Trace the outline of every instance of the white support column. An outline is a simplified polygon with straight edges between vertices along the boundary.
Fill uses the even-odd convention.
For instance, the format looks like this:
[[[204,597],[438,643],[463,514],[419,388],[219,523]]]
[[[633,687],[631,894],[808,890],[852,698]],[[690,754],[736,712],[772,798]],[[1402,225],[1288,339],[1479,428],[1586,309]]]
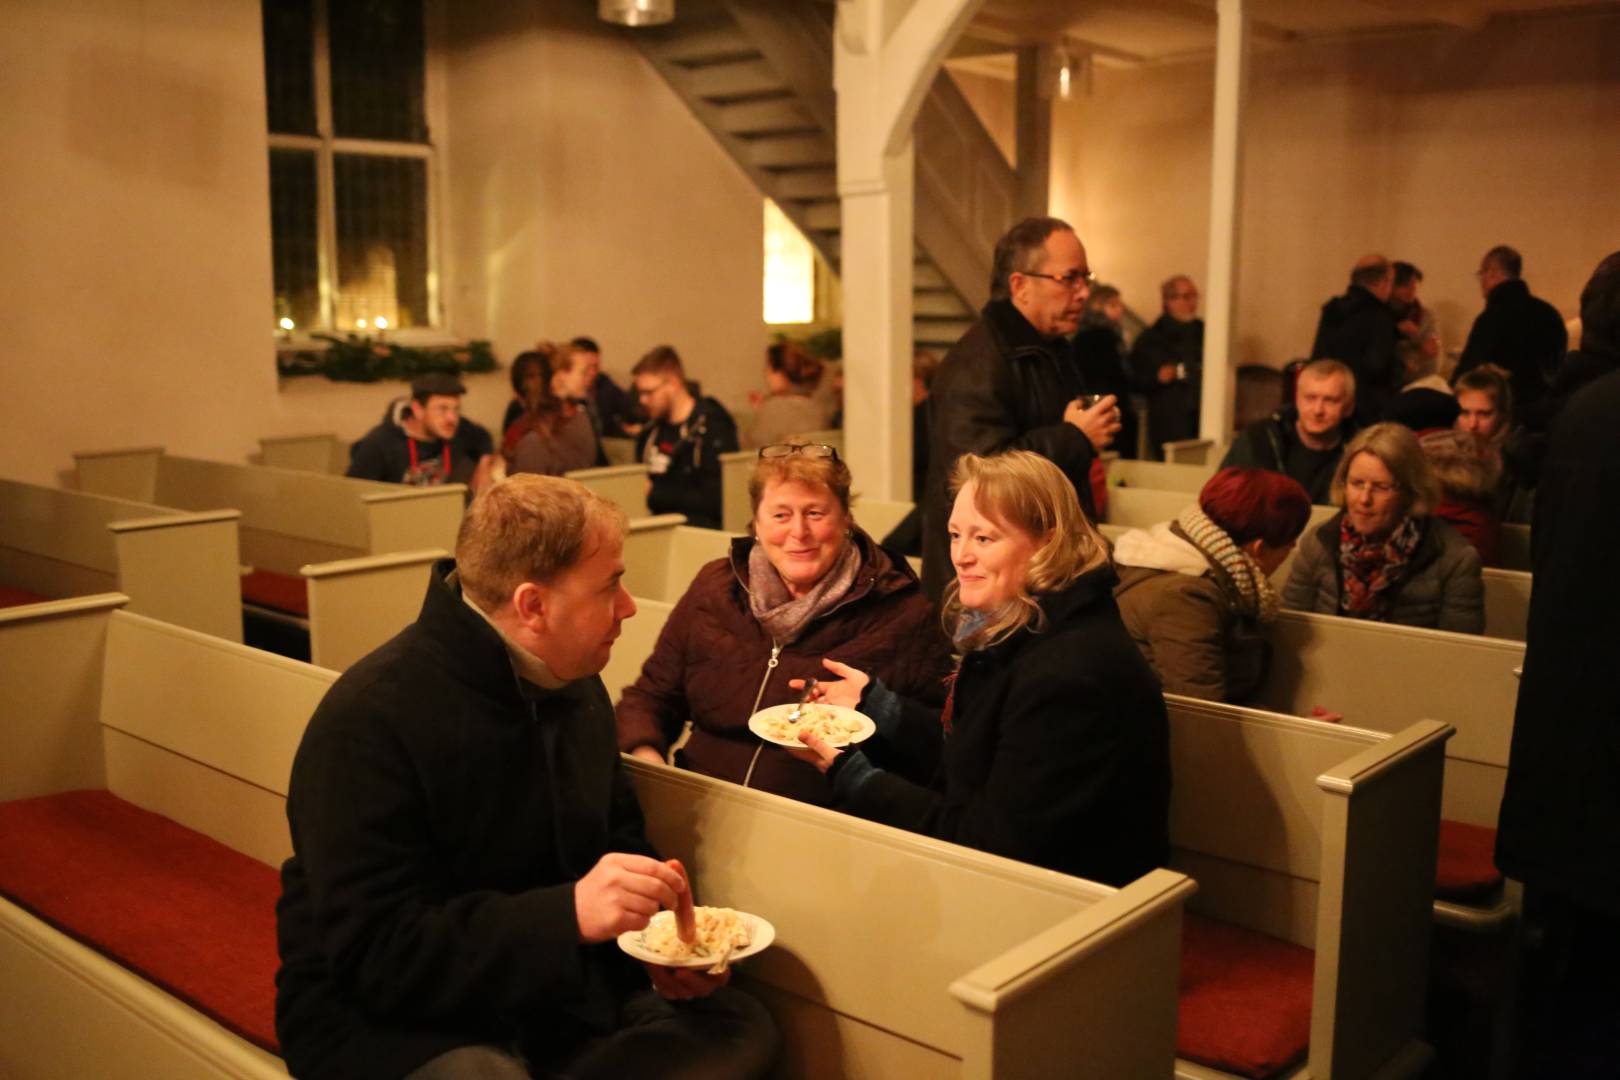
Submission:
[[[1234,313],[1238,267],[1237,241],[1240,234],[1243,117],[1249,28],[1245,0],[1218,0],[1217,50],[1216,55],[1208,269],[1205,290],[1205,331],[1200,436],[1223,445],[1231,436],[1235,386],[1233,361]]]
[[[838,98],[837,129],[838,187],[842,202],[840,267],[843,291],[844,411],[845,451],[859,492],[875,500],[906,501],[910,496],[914,140],[911,133],[917,110],[950,45],[982,0],[840,0],[834,37],[834,80]]]

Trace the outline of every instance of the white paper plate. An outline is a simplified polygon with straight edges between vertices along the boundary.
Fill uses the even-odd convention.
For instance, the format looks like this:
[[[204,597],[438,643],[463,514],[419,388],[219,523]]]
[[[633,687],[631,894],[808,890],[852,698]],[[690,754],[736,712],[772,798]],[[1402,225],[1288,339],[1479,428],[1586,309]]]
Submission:
[[[708,968],[713,966],[718,957],[692,957],[684,959],[671,959],[642,945],[644,931],[626,931],[618,936],[617,943],[624,952],[637,959],[649,963],[668,967],[691,968]],[[730,955],[728,964],[759,953],[772,944],[775,937],[775,927],[762,917],[739,911],[738,916],[750,931],[750,944],[736,949]],[[656,914],[650,924],[674,919],[673,912],[665,910]]]
[[[786,716],[796,707],[792,704],[783,704],[762,710],[750,717],[748,724],[749,730],[767,742],[795,749],[805,749],[805,745],[795,737],[779,738],[767,733],[766,722]],[[846,740],[828,740],[828,745],[840,747],[861,742],[869,738],[875,731],[875,724],[869,717],[853,709],[822,703],[818,703],[807,708],[831,711],[859,724],[859,729]]]

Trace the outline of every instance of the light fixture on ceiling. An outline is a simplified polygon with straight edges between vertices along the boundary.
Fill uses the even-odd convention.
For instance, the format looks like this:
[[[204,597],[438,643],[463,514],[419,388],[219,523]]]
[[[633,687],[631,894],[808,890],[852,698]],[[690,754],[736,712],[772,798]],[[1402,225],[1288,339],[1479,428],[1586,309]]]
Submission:
[[[1073,55],[1065,45],[1059,45],[1055,57],[1057,73],[1057,91],[1059,98],[1066,101],[1071,99],[1076,71],[1076,63]]]
[[[641,27],[658,25],[670,22],[675,17],[675,0],[599,0],[598,10],[599,18],[605,21],[630,27]]]

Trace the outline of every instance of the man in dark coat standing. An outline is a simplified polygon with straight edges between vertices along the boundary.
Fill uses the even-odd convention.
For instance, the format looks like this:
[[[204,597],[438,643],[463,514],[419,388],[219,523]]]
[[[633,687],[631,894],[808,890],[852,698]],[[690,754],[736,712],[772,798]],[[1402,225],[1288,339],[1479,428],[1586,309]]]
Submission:
[[[1148,398],[1148,457],[1153,460],[1163,460],[1162,443],[1197,438],[1201,400],[1204,321],[1196,316],[1199,294],[1192,279],[1180,274],[1161,283],[1162,315],[1137,338],[1129,359],[1135,384]]]
[[[1515,416],[1531,426],[1545,429],[1546,418],[1541,414],[1540,404],[1547,391],[1548,381],[1564,357],[1569,337],[1562,317],[1552,305],[1532,295],[1522,277],[1522,257],[1515,249],[1501,244],[1487,252],[1476,272],[1486,306],[1474,322],[1454,374],[1459,376],[1483,364],[1493,364],[1509,372]]]
[[[1009,449],[1029,449],[1055,462],[1073,484],[1087,517],[1097,520],[1090,480],[1091,465],[1121,427],[1116,399],[1110,394],[1087,406],[1080,398],[1087,388],[1067,336],[1076,332],[1093,277],[1083,245],[1068,222],[1043,216],[1019,221],[997,244],[992,268],[991,297],[980,317],[947,354],[934,381],[929,401],[930,461],[924,509],[923,584],[925,593],[936,601],[954,575],[946,526],[952,504],[948,481],[957,458],[964,453],[990,454]]]
[[[532,1075],[606,1078],[649,1075],[760,1076],[774,1056],[775,1030],[761,1006],[714,975],[634,963],[614,946],[617,933],[644,928],[660,906],[688,914],[692,897],[682,864],[659,859],[644,835],[640,808],[616,750],[613,708],[598,675],[634,603],[622,588],[624,516],[572,480],[524,474],[495,485],[473,502],[459,533],[455,560],[435,566],[419,619],[343,674],[319,705],[294,756],[287,807],[294,854],[283,866],[278,918],[277,1032],[289,1070],[302,1079],[370,1078],[524,1080]]]
[[[1399,334],[1396,314],[1388,303],[1394,284],[1393,264],[1382,255],[1367,255],[1354,266],[1346,293],[1327,301],[1322,307],[1310,359],[1336,359],[1346,364],[1355,376],[1357,405],[1355,418],[1362,427],[1380,420],[1400,386],[1403,373],[1396,353]]]
[[[1533,537],[1534,588],[1495,861],[1506,875],[1523,881],[1527,947],[1521,996],[1527,1011],[1521,1039],[1521,1076],[1612,1077],[1620,1074],[1620,986],[1614,975],[1620,968],[1620,698],[1613,686],[1614,658],[1620,654],[1620,618],[1616,617],[1620,572],[1613,550],[1620,522],[1620,372],[1611,372],[1576,393],[1555,421],[1536,503]]]

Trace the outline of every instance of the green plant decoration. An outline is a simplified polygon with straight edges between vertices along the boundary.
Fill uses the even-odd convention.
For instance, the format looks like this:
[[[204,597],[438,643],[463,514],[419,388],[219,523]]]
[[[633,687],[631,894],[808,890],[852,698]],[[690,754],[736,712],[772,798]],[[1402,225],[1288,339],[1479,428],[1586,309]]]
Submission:
[[[497,364],[488,341],[476,340],[460,345],[425,348],[400,345],[366,335],[350,333],[346,335],[316,334],[312,336],[329,344],[326,349],[307,349],[277,354],[278,375],[289,378],[320,375],[335,381],[368,383],[386,380],[411,380],[420,375],[433,372],[478,373],[496,370]]]

